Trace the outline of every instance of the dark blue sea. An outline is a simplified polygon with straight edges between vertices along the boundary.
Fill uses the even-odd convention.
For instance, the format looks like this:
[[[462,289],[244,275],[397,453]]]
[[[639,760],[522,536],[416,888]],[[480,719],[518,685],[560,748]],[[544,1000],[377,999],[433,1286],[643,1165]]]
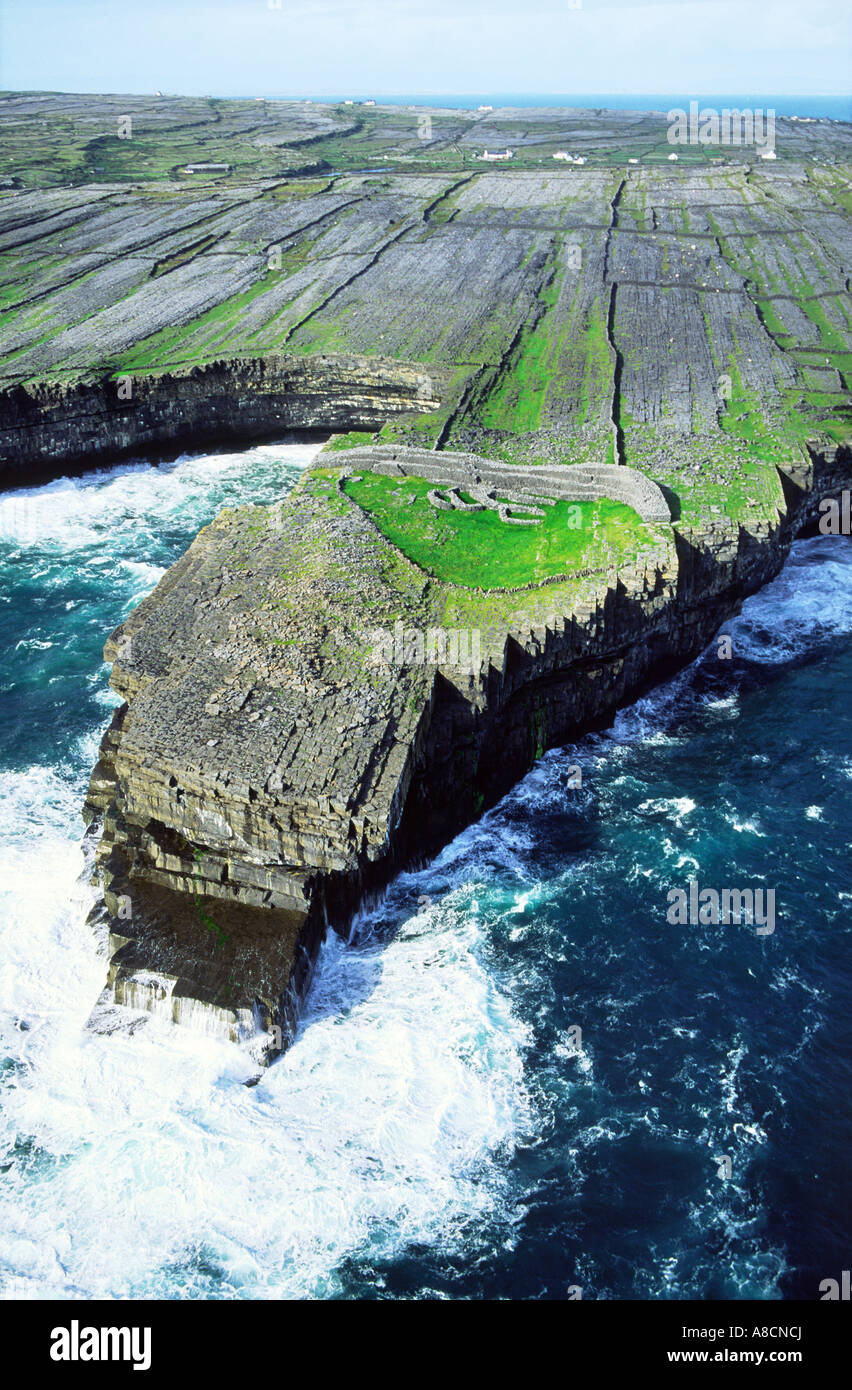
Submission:
[[[612,729],[546,755],[512,793],[421,872],[400,877],[380,908],[360,919],[349,942],[328,939],[295,1045],[252,1089],[242,1085],[255,1068],[242,1051],[152,1019],[136,1032],[99,1036],[83,1027],[104,980],[105,961],[85,917],[91,901],[78,813],[101,731],[113,705],[102,641],[224,504],[280,499],[312,456],[314,446],[289,442],[246,451],[116,468],[0,497],[0,1291],[4,1297],[427,1298],[620,1299],[811,1299],[849,1264],[848,1156],[852,1145],[852,963],[850,959],[852,796],[852,541],[825,537],[797,543],[785,571],[728,626],[734,656],[720,661],[715,642],[697,664],[620,713]],[[759,935],[753,923],[673,925],[667,918],[669,892],[694,880],[705,888],[774,891],[773,931]]]

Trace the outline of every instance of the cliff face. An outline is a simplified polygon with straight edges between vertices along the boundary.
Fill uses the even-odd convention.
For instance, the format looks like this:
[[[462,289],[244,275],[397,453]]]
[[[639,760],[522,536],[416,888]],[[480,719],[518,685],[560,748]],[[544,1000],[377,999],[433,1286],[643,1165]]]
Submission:
[[[448,373],[418,365],[343,355],[309,357],[288,356],[233,360],[155,376],[124,376],[93,383],[19,385],[0,392],[0,484],[28,481],[40,473],[55,474],[64,467],[151,450],[176,450],[209,442],[250,440],[295,430],[377,429],[396,413],[435,410]]]
[[[259,1034],[267,1055],[284,1045],[326,925],[345,930],[357,906],[403,865],[433,852],[516,782],[542,752],[607,719],[648,681],[694,658],[746,596],[778,573],[796,530],[814,520],[819,499],[848,487],[852,469],[848,450],[817,454],[785,482],[787,513],[747,529],[724,520],[699,530],[660,528],[656,553],[616,573],[507,593],[469,593],[465,613],[480,637],[480,651],[454,663],[378,659],[371,632],[458,626],[458,590],[433,581],[385,541],[339,486],[340,467],[312,469],[281,508],[226,511],[207,529],[108,643],[115,687],[126,699],[104,739],[86,813],[102,831],[98,855],[113,950],[109,997],[236,1038]]]

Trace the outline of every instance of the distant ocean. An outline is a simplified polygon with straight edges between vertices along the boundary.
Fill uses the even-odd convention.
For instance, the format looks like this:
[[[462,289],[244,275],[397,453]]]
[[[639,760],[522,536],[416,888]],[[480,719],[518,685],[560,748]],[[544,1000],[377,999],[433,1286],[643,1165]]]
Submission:
[[[417,105],[435,108],[475,109],[482,105],[520,107],[569,107],[591,109],[662,111],[677,108],[688,109],[690,102],[697,99],[702,107],[772,109],[779,116],[813,117],[852,121],[852,95],[800,96],[740,94],[605,94],[530,94],[508,93],[427,95],[410,93],[387,95],[372,93],[347,92],[339,94],[314,95],[311,99],[318,102],[373,99],[380,105]],[[269,93],[268,99],[304,99]]]

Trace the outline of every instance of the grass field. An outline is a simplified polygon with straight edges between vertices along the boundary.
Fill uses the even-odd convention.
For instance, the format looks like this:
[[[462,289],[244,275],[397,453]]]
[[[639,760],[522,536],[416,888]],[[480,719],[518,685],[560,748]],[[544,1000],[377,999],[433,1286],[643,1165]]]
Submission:
[[[431,484],[419,479],[398,479],[367,473],[358,480],[347,480],[344,491],[370,515],[380,531],[422,569],[438,579],[468,588],[493,589],[521,586],[586,570],[605,569],[608,565],[629,563],[640,549],[654,546],[657,537],[630,507],[608,500],[591,503],[561,503],[545,508],[546,518],[536,527],[502,523],[496,512],[486,511],[471,513],[438,511],[426,500]]]

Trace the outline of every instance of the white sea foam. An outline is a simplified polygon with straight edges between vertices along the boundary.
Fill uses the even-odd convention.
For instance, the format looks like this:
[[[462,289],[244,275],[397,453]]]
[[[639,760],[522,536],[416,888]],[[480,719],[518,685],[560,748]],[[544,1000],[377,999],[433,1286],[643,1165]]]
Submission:
[[[774,581],[744,603],[741,615],[725,626],[732,638],[734,654],[756,662],[774,665],[804,656],[834,638],[852,633],[852,543],[845,537],[819,537],[795,543],[789,562]]]
[[[250,468],[261,479],[263,499],[270,502],[285,497],[298,473],[315,457],[320,444],[263,445],[240,453],[181,457],[177,462],[158,466],[140,462],[89,472],[79,477],[67,477],[39,487],[0,494],[0,543],[15,547],[18,553],[42,551],[48,554],[84,550],[100,546],[108,548],[110,556],[121,550],[121,535],[157,537],[178,514],[208,506],[211,494],[222,497],[222,506],[237,500],[240,480]],[[112,563],[105,552],[102,563]]]
[[[5,1008],[30,1024],[15,1053],[26,1069],[6,1089],[2,1111],[4,1147],[30,1135],[39,1155],[14,1164],[0,1189],[0,1257],[7,1296],[116,1296],[175,1291],[259,1297],[306,1296],[334,1292],[334,1271],[347,1255],[393,1256],[411,1242],[453,1244],[474,1220],[498,1216],[502,1200],[501,1168],[494,1159],[510,1150],[527,1120],[522,1061],[527,1035],[477,956],[480,933],[474,914],[446,900],[430,913],[430,930],[401,931],[386,948],[346,946],[333,936],[324,947],[307,1014],[295,1045],[253,1090],[244,1088],[248,1067],[239,1051],[152,1021],[136,1035],[91,1036],[80,1027],[104,971],[93,942],[67,904],[75,864],[67,853],[60,903],[44,889],[12,923],[4,944],[15,967],[3,979]],[[213,1287],[196,1269],[199,1250],[225,1281]]]
[[[649,799],[643,802],[637,807],[637,811],[649,814],[662,815],[671,819],[678,828],[682,827],[685,819],[696,809],[696,802],[688,797],[673,797],[667,798]]]
[[[744,602],[741,614],[725,624],[725,631],[732,635],[734,656],[761,664],[776,665],[802,658],[837,638],[852,634],[852,542],[846,537],[819,537],[794,543],[789,562],[774,581]],[[701,691],[695,677],[705,664],[718,671],[717,644],[714,638],[702,659],[617,713],[612,728],[598,741],[626,751],[634,744],[664,745],[678,743],[669,726],[699,706],[730,718],[738,715],[739,692]]]
[[[94,894],[80,881],[85,865],[81,844],[79,815],[83,792],[83,782],[62,777],[47,767],[34,767],[22,773],[5,773],[0,784],[0,1017],[34,1024],[63,1017],[76,1008],[85,1019],[86,995],[79,1001],[79,991],[97,989],[102,970],[79,947],[84,938],[92,956],[93,944],[80,925]]]
[[[736,833],[753,835],[758,838],[767,838],[767,832],[762,828],[759,817],[755,816],[743,818],[734,809],[725,809],[723,813],[724,819]],[[730,808],[730,802],[725,805]]]

